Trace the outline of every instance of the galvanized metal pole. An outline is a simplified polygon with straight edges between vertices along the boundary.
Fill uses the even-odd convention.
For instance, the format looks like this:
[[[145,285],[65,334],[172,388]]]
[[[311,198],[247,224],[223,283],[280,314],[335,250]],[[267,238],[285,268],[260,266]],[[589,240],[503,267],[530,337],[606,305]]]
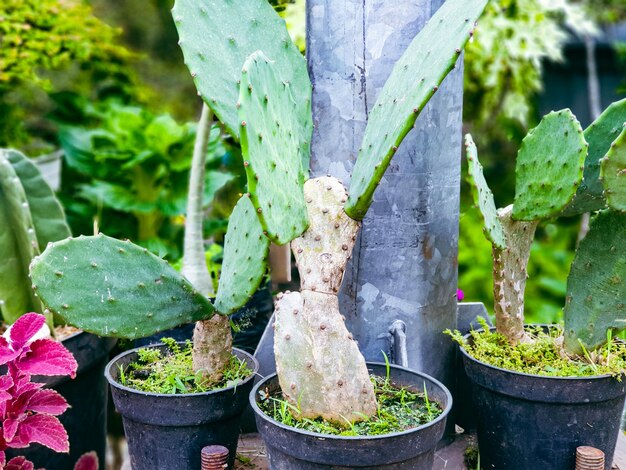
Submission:
[[[375,200],[364,222],[362,233],[346,276],[340,301],[342,311],[367,360],[382,360],[381,351],[389,352],[389,328],[396,319],[405,322],[409,367],[431,374],[449,386],[453,385],[453,345],[441,332],[456,325],[457,261],[462,113],[462,60],[418,119],[416,126],[403,143],[376,194]],[[314,176],[332,174],[348,184],[370,110],[396,61],[443,0],[307,0],[307,52],[313,87],[313,107],[314,125],[312,171]]]

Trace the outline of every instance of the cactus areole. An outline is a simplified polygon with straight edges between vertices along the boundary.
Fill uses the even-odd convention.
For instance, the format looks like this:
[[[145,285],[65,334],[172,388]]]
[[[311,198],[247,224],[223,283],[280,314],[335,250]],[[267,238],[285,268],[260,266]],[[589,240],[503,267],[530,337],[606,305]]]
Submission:
[[[297,417],[322,417],[337,424],[369,418],[378,409],[366,364],[339,311],[337,294],[363,218],[371,202],[373,194],[397,148],[430,98],[456,63],[488,0],[447,0],[400,58],[371,114],[349,191],[332,176],[307,180],[312,129],[310,84],[305,61],[288,37],[285,25],[265,0],[213,0],[209,1],[177,0],[173,12],[185,59],[203,100],[232,136],[240,139],[248,187],[231,216],[225,241],[224,260],[215,306],[162,261],[138,247],[103,236],[69,240],[52,245],[33,263],[31,274],[38,295],[49,308],[72,323],[95,333],[134,338],[183,323],[199,320],[197,328],[211,328],[210,323],[238,309],[257,288],[265,271],[269,242],[291,245],[301,277],[301,292],[280,294],[276,306],[275,350],[279,380],[285,397],[298,408]]]

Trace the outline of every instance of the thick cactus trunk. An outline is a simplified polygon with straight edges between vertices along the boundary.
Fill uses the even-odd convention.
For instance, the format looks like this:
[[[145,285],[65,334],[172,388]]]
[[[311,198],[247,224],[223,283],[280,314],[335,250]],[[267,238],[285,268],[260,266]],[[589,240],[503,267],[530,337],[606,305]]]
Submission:
[[[276,307],[275,355],[279,380],[285,397],[300,410],[301,417],[311,418],[320,417],[332,422],[344,424],[346,419],[355,422],[373,415],[376,411],[376,400],[365,362],[340,313],[337,296],[347,261],[350,257],[360,225],[346,215],[343,209],[347,196],[344,186],[336,178],[324,177],[307,181],[304,187],[310,225],[307,231],[291,243],[301,277],[301,293],[288,293],[280,298]]]
[[[528,222],[515,221],[511,218],[512,206],[499,210],[498,218],[506,236],[506,248],[502,249],[493,244],[493,286],[496,322],[498,332],[506,336],[511,344],[528,341],[524,328],[524,295],[527,277],[527,266],[531,247],[538,221]]]

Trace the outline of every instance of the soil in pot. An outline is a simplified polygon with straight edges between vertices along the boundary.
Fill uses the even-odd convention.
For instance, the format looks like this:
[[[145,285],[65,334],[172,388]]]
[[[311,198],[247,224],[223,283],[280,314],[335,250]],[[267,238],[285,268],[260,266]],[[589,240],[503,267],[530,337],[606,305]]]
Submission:
[[[535,339],[535,343],[512,348],[502,343],[503,339],[493,331],[474,332],[467,336],[461,349],[466,373],[474,385],[474,406],[478,413],[477,429],[481,462],[484,469],[512,469],[545,468],[557,470],[569,470],[574,467],[576,446],[587,445],[601,449],[606,455],[606,470],[610,469],[618,433],[621,412],[626,394],[625,384],[620,373],[624,358],[624,345],[611,342],[611,346],[586,354],[587,360],[563,357],[558,346],[559,330],[553,328],[544,333],[545,327],[528,329]],[[514,371],[500,367],[505,364],[518,369]],[[488,364],[487,360],[499,365]]]
[[[71,407],[58,418],[68,432],[70,444],[70,454],[57,453],[41,445],[34,444],[24,449],[7,449],[7,458],[23,455],[35,464],[36,468],[43,467],[52,470],[72,470],[76,461],[86,452],[95,451],[98,455],[100,467],[105,469],[107,388],[103,372],[107,362],[109,352],[114,347],[116,340],[111,338],[101,338],[85,332],[77,332],[63,339],[63,344],[74,356],[78,364],[77,378],[61,377],[33,377],[34,381],[46,383],[47,387],[54,388],[66,399]]]
[[[186,392],[173,394],[138,390],[130,386],[129,377],[136,371],[145,370],[150,355],[156,356],[153,350],[158,350],[163,358],[174,357],[173,361],[165,366],[165,370],[170,372],[180,365],[167,344],[147,348],[148,352],[139,352],[142,348],[134,349],[120,354],[107,365],[105,373],[110,384],[115,407],[122,416],[125,433],[128,443],[131,465],[134,470],[162,468],[186,470],[197,470],[200,466],[201,449],[205,446],[214,444],[223,445],[229,449],[229,469],[234,465],[241,415],[247,404],[247,397],[253,385],[252,379],[258,367],[256,360],[245,352],[234,349],[233,354],[237,359],[237,364],[244,363],[250,374],[235,384],[227,383],[223,388],[198,392],[195,387],[196,377],[192,372],[186,377],[178,371],[159,383],[145,379],[133,378],[147,383],[147,388],[160,390],[166,382],[170,384],[164,388],[170,391],[181,390]],[[177,343],[184,355],[187,343]],[[140,373],[139,376],[150,377],[149,373]],[[133,362],[140,368],[130,368]]]
[[[304,470],[343,469],[355,468],[371,470],[376,469],[431,469],[433,462],[435,448],[443,435],[447,416],[451,408],[452,400],[449,392],[442,384],[427,376],[400,367],[381,364],[368,364],[372,374],[378,377],[379,404],[383,400],[381,416],[372,418],[370,423],[337,427],[319,420],[315,421],[305,420],[291,422],[292,426],[279,422],[288,412],[284,401],[276,399],[280,394],[280,388],[275,374],[259,382],[249,397],[256,416],[257,427],[267,447],[270,467],[275,470],[300,469]],[[400,388],[405,388],[404,404],[401,391],[390,392],[391,387],[385,383],[389,366],[389,382]],[[396,412],[403,408],[403,413],[392,416],[394,408]],[[407,404],[411,397],[417,397],[413,404]],[[383,393],[392,396],[382,397]]]

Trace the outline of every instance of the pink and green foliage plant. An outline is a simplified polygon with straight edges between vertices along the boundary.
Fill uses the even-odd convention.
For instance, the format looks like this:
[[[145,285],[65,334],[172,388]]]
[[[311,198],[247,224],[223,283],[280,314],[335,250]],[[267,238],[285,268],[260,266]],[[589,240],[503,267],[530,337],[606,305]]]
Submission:
[[[34,468],[33,464],[22,457],[16,457],[6,462],[5,450],[9,448],[26,448],[32,443],[39,443],[57,452],[69,452],[69,442],[67,433],[57,416],[65,412],[69,405],[59,393],[51,389],[44,389],[44,383],[30,381],[33,375],[45,376],[68,375],[75,378],[78,365],[71,353],[60,343],[50,338],[44,315],[29,313],[20,317],[0,339],[0,365],[6,365],[7,373],[0,377],[0,415],[1,421],[0,444],[0,468],[30,469]]]
[[[99,467],[97,454],[92,451],[82,455],[76,463],[73,470],[98,470]],[[34,464],[21,455],[13,458],[2,467],[2,470],[34,470]],[[46,470],[44,469],[37,469],[40,470]]]

